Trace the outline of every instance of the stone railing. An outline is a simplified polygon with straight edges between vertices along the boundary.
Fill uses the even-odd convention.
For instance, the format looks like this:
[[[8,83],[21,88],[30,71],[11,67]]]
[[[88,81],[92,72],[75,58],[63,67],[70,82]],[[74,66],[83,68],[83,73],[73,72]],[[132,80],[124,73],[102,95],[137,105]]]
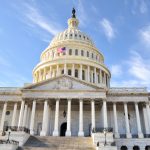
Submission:
[[[109,89],[110,94],[111,93],[115,92],[114,93],[118,92],[119,93],[127,93],[138,92],[143,93],[147,92],[147,88],[145,87],[134,87],[130,88],[126,87],[119,87],[121,88],[115,87],[113,87]]]
[[[94,128],[92,129],[92,133],[96,133],[99,132],[103,133],[105,129],[106,132],[113,132],[113,128],[109,127],[107,128]]]
[[[9,128],[11,131],[22,131],[28,133],[30,133],[30,130],[27,128],[23,127],[11,126],[7,126],[6,129],[7,132]]]
[[[19,142],[14,140],[10,140],[9,139],[5,140],[0,140],[0,144],[8,144],[19,145]]]

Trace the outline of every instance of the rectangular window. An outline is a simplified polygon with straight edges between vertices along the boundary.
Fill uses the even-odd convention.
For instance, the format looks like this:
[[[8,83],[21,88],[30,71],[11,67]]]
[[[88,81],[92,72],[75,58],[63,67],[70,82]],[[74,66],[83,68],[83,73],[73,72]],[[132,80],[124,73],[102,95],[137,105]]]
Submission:
[[[79,70],[75,69],[75,77],[79,78],[78,77],[78,71]]]
[[[69,55],[72,55],[72,49],[69,49]]]
[[[87,50],[87,57],[89,57],[89,52]]]
[[[81,50],[81,56],[84,56],[84,52],[85,51]]]
[[[78,49],[75,50],[75,55],[78,55]]]
[[[68,69],[68,75],[71,75],[71,69]]]

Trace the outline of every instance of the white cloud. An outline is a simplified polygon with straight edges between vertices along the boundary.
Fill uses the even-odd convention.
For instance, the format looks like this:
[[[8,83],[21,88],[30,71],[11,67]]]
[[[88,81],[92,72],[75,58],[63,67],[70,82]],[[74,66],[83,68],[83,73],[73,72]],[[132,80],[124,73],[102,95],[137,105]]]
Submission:
[[[143,82],[150,83],[149,76],[150,78],[150,68],[149,63],[150,65],[150,60],[147,60],[143,58],[142,57],[140,54],[135,51],[132,51],[130,60],[128,61],[129,69],[129,73],[135,77]]]
[[[28,21],[26,21],[24,22],[28,24],[28,25],[33,27],[33,25],[35,25],[48,32],[52,35],[54,35],[61,31],[61,29],[59,25],[56,22],[52,21],[54,20],[50,21],[51,19],[49,18],[48,20],[45,16],[44,17],[38,9],[28,4],[24,4],[24,5],[26,9],[25,8],[26,12],[25,10],[24,15]]]
[[[130,56],[130,57],[127,61],[123,62],[122,60],[121,64],[122,72],[120,73],[124,74],[125,78],[125,80],[123,76],[122,79],[118,79],[114,78],[113,74],[112,72],[112,77],[111,86],[113,86],[118,87],[116,86],[123,87],[150,87],[150,68],[149,63],[150,65],[150,59],[146,59],[141,56],[137,51],[131,51]],[[117,75],[118,68],[121,66],[119,65],[115,65],[118,67],[114,67],[116,71],[114,71]]]
[[[146,46],[150,48],[150,25],[147,26],[139,30],[139,37],[142,43]]]
[[[122,75],[122,66],[120,65],[112,65],[111,68],[111,73],[113,77],[120,77],[118,76]]]
[[[108,19],[104,18],[103,18],[101,22],[100,23],[100,24],[103,29],[104,33],[108,40],[113,40],[111,39],[115,38],[115,31],[112,24]]]

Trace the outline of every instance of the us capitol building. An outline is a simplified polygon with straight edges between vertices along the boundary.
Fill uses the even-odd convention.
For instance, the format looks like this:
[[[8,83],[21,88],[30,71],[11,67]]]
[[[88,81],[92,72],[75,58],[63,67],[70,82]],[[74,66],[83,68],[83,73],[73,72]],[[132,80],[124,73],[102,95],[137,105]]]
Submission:
[[[64,31],[56,35],[46,49],[42,53],[40,57],[40,61],[33,70],[33,83],[24,86],[19,88],[11,87],[6,88],[1,86],[0,91],[0,137],[6,136],[4,131],[11,130],[11,135],[18,140],[18,137],[26,131],[31,135],[37,137],[57,137],[61,136],[70,137],[85,137],[93,139],[93,144],[95,144],[95,148],[102,143],[104,143],[104,135],[106,143],[112,142],[116,145],[118,150],[150,150],[150,101],[149,99],[150,95],[146,88],[141,88],[137,87],[133,88],[111,88],[110,85],[111,73],[104,63],[104,57],[100,50],[97,49],[90,37],[78,29],[79,21],[76,17],[74,8],[72,14],[72,16],[68,21],[68,28]]]

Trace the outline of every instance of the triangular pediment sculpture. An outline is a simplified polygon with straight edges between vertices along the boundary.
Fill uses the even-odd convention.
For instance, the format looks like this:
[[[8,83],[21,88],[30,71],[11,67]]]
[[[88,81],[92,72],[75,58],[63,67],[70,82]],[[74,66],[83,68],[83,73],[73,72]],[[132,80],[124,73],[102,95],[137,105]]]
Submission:
[[[79,90],[97,90],[101,89],[100,87],[93,85],[95,84],[87,83],[77,78],[72,77],[67,75],[63,75],[50,79],[48,79],[44,81],[38,83],[32,84],[23,88],[23,90],[29,89],[32,90],[76,90],[74,89]]]

